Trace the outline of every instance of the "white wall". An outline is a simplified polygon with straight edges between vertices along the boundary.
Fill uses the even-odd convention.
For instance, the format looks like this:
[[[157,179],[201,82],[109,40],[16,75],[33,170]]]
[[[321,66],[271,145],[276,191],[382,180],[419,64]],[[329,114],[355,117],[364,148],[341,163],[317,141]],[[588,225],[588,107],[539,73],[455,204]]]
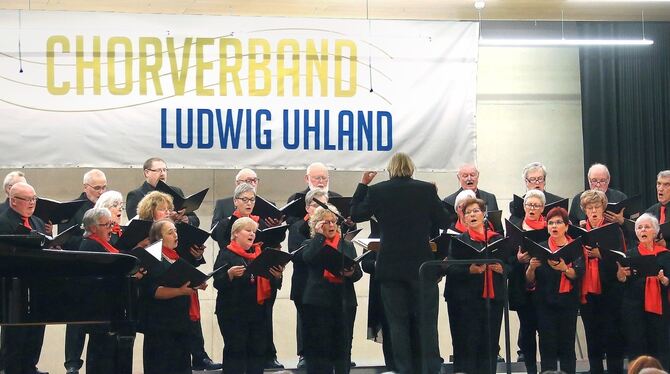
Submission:
[[[499,204],[505,211],[512,193],[523,193],[520,175],[522,167],[530,161],[540,161],[549,168],[548,190],[565,197],[571,197],[583,188],[583,163],[578,52],[574,49],[481,48],[478,81],[478,128],[477,132],[478,164],[481,171],[480,187],[497,195]],[[214,200],[231,195],[235,171],[221,170],[170,170],[170,183],[181,186],[186,193],[193,193],[206,186],[212,187],[205,203],[199,212],[203,226],[209,226]],[[295,366],[297,359],[295,352],[295,310],[289,298],[291,266],[285,274],[285,282],[275,306],[275,339],[280,361],[289,366]],[[31,169],[26,171],[30,183],[34,185],[39,195],[64,200],[75,197],[81,190],[81,178],[85,170],[75,169]],[[382,363],[381,345],[366,340],[367,296],[367,275],[355,286],[359,300],[352,357],[360,365]],[[289,194],[304,187],[301,172],[258,170],[261,179],[260,194],[276,201],[285,201]],[[206,349],[215,360],[220,361],[222,354],[222,339],[213,313],[215,290],[211,286],[201,297],[206,344]],[[49,326],[39,368],[52,372],[63,372],[64,326]],[[141,171],[134,169],[106,169],[110,188],[126,193],[142,183]],[[440,196],[446,196],[457,188],[455,173],[418,173],[417,178],[436,182]],[[352,194],[361,174],[357,172],[335,172],[332,176],[332,189],[344,194]],[[446,358],[451,352],[445,303],[441,302],[440,321],[439,325],[442,356]],[[135,373],[141,372],[141,335],[135,346]],[[206,255],[207,263],[205,270],[210,269],[218,249],[210,242]],[[516,319],[513,313],[512,343],[516,341]],[[443,157],[451,157],[447,149]],[[1,176],[9,170],[0,170]],[[514,343],[512,351],[517,351]]]

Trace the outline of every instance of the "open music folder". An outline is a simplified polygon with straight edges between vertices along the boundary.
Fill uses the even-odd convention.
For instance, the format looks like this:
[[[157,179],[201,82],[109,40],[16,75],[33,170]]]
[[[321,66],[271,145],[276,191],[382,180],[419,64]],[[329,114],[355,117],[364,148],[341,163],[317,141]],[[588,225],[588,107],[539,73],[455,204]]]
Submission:
[[[170,195],[173,199],[173,203],[175,211],[179,211],[184,209],[186,214],[191,213],[197,210],[201,205],[209,189],[208,187],[203,190],[188,196],[189,197],[185,197],[161,180],[159,180],[156,186],[156,190]]]

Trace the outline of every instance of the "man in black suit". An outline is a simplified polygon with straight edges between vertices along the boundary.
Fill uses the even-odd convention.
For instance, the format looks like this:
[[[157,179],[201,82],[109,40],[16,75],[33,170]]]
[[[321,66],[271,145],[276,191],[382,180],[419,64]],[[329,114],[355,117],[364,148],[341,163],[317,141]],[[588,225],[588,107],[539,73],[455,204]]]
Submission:
[[[5,201],[0,205],[0,214],[4,213],[10,207],[9,202],[9,196],[10,190],[15,183],[21,182],[26,183],[26,181],[24,173],[20,171],[12,171],[5,176],[3,184],[3,188],[7,197]]]
[[[599,190],[607,196],[609,203],[619,203],[627,198],[626,194],[613,188],[609,188],[610,178],[610,174],[608,169],[604,164],[595,163],[589,169],[587,175],[590,189],[594,189]],[[582,226],[582,221],[586,221],[586,214],[581,210],[580,201],[582,191],[574,196],[570,208],[569,217],[572,224]],[[608,222],[616,222],[621,226],[624,222],[624,209],[618,214],[606,211],[604,216]]]
[[[476,197],[485,201],[487,209],[487,211],[492,211],[499,210],[498,207],[496,197],[494,194],[487,192],[478,188],[479,172],[475,165],[467,164],[461,166],[458,171],[457,176],[460,186],[458,190],[452,194],[444,198],[444,202],[454,205],[456,197],[459,193],[465,189],[469,189],[475,192]]]
[[[75,199],[87,201],[76,211],[72,218],[62,225],[59,225],[59,232],[62,232],[73,226],[80,227],[85,212],[94,207],[98,199],[107,190],[107,180],[105,174],[101,170],[93,169],[84,174],[83,179],[83,192]],[[84,348],[86,333],[82,325],[72,325],[68,324],[66,327],[65,342],[65,360],[64,365],[66,369],[66,374],[78,374],[79,370],[83,365],[81,357]],[[83,230],[79,229],[76,233],[72,235],[64,245],[63,248],[69,250],[78,250],[83,239]]]
[[[660,224],[668,222],[668,215],[670,215],[670,211],[667,211],[666,207],[670,201],[670,170],[663,170],[658,173],[657,178],[656,186],[658,203],[654,204],[645,211],[651,214],[658,218]]]
[[[390,180],[369,187],[377,172],[365,172],[352,198],[351,215],[355,222],[367,221],[374,215],[379,223],[381,246],[377,258],[375,277],[380,283],[382,298],[391,333],[394,360],[397,371],[402,374],[417,373],[439,373],[441,363],[437,336],[438,292],[437,278],[422,285],[419,278],[419,265],[435,258],[429,244],[432,228],[439,227],[446,229],[449,225],[449,216],[439,199],[435,185],[413,179],[414,164],[407,154],[397,153],[391,158],[387,168]],[[418,342],[414,338],[420,338]]]
[[[213,228],[215,224],[219,222],[223,219],[231,216],[235,209],[233,200],[233,196],[230,196],[216,201],[212,220],[211,227]],[[256,191],[260,180],[254,171],[247,168],[243,168],[237,173],[235,180],[235,186],[245,183],[251,185],[254,189]]]
[[[4,363],[4,374],[44,374],[35,367],[39,361],[43,342],[45,326],[4,326],[2,330],[2,334],[0,346],[0,363]],[[24,226],[40,233],[50,235],[51,231],[40,218],[33,215],[35,209],[37,196],[33,187],[24,182],[18,182],[11,187],[9,195],[9,202],[10,208],[0,215],[0,234],[14,234],[19,226]]]
[[[142,198],[147,194],[155,189],[159,179],[167,184],[167,179],[168,169],[166,163],[163,159],[156,157],[152,157],[145,161],[143,167],[145,182],[138,188],[129,192],[126,198],[126,210],[128,218],[131,219],[137,215],[137,206]],[[195,213],[184,214],[184,212],[177,212],[170,217],[175,222],[183,222],[198,227],[200,223],[199,219]],[[183,196],[183,192],[179,187],[170,186],[176,191]]]

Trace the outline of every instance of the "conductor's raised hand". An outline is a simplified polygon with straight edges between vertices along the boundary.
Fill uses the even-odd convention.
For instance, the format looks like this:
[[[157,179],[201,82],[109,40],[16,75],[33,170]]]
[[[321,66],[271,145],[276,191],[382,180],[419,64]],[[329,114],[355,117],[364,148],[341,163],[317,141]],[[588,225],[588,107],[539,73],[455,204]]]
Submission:
[[[363,174],[361,181],[362,184],[367,185],[372,182],[372,181],[375,177],[377,174],[377,172],[375,171],[365,171]]]

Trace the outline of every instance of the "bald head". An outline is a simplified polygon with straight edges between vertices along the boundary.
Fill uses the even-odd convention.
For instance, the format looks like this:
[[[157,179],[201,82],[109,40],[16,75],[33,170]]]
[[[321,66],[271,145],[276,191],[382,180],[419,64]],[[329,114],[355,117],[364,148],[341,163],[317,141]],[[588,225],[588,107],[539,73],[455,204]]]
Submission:
[[[10,203],[10,207],[22,217],[29,217],[33,215],[35,209],[37,196],[33,187],[25,182],[18,182],[12,186],[9,193]]]
[[[256,190],[259,182],[259,178],[258,178],[256,173],[251,169],[247,168],[242,168],[238,173],[235,180],[236,186],[241,184],[246,183],[250,185]]]
[[[310,190],[313,190],[317,188],[324,189],[327,193],[329,186],[329,171],[325,164],[318,162],[316,162],[311,164],[307,167],[306,174],[304,178]]]

